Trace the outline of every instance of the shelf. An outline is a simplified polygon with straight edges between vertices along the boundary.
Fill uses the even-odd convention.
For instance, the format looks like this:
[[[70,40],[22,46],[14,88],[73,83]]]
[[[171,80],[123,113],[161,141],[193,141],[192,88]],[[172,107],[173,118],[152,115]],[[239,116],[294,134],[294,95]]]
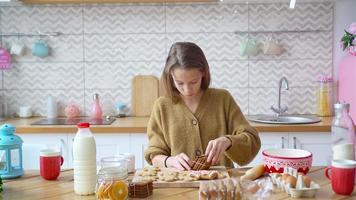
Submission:
[[[23,0],[22,2],[26,4],[69,4],[88,3],[134,3],[162,3],[187,2],[218,2],[215,0]]]

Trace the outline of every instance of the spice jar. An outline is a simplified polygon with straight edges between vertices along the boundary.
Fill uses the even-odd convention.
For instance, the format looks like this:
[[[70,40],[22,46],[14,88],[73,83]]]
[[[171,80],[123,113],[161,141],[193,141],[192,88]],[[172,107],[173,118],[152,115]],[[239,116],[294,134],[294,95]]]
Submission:
[[[317,115],[320,116],[324,117],[325,116],[332,116],[332,107],[333,109],[332,95],[333,81],[332,77],[331,77],[324,76],[320,77],[318,81],[319,83],[319,88],[317,94]]]
[[[102,200],[124,200],[128,198],[128,177],[127,162],[128,162],[125,158],[121,157],[106,157],[101,159],[101,167],[98,173],[98,177],[96,189],[96,195],[97,199]]]

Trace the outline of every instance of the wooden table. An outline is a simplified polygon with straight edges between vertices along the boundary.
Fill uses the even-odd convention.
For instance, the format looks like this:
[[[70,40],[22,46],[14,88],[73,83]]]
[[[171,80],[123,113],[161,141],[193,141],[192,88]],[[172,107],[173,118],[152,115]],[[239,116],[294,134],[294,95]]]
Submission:
[[[54,200],[58,199],[73,200],[94,200],[96,196],[79,196],[74,194],[73,187],[73,170],[64,170],[57,181],[47,181],[41,178],[38,171],[27,171],[23,177],[11,180],[4,180],[4,190],[1,195],[3,200],[20,200],[24,199],[28,200],[35,199],[37,200],[42,199],[47,199]],[[313,167],[309,174],[308,174],[312,180],[320,184],[321,188],[317,194],[316,199],[356,199],[356,186],[352,196],[343,196],[334,194],[331,188],[330,182],[324,175],[324,167]],[[165,200],[171,199],[175,200],[190,199],[198,199],[198,188],[161,188],[159,189],[154,189],[154,194],[146,199],[154,199]],[[286,193],[280,191],[276,191],[271,199],[290,199]],[[233,177],[237,174],[241,174],[242,169],[234,169],[231,173]]]

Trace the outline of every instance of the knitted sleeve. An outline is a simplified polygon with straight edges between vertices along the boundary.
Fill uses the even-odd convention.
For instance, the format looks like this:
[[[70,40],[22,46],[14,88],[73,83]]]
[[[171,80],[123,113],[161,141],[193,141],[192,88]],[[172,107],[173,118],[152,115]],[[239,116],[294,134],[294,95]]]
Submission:
[[[245,165],[252,161],[257,154],[260,148],[261,144],[258,134],[257,130],[251,126],[245,118],[239,107],[234,100],[229,92],[226,105],[226,109],[228,132],[227,136],[232,140],[232,146],[225,153],[227,157],[228,157],[233,161],[240,165]]]
[[[159,104],[159,99],[157,99],[154,104],[148,124],[147,128],[148,142],[148,147],[145,151],[145,158],[147,162],[151,165],[152,165],[152,158],[156,155],[170,155],[170,149],[164,137],[164,133],[161,116],[161,107]]]

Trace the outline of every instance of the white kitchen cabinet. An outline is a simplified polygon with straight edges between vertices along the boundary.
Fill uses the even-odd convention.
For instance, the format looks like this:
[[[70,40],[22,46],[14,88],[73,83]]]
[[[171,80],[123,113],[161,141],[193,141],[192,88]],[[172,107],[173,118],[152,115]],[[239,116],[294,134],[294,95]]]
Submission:
[[[134,154],[135,156],[135,167],[138,168],[143,168],[143,167],[148,165],[144,158],[144,152],[146,148],[147,150],[148,145],[148,141],[147,134],[145,133],[134,133],[136,134],[131,134],[131,147],[130,152]]]
[[[276,148],[287,148],[302,149],[310,151],[313,155],[313,166],[323,166],[328,165],[328,161],[330,160],[331,156],[331,137],[330,133],[322,132],[288,132],[290,133],[284,132],[279,133],[265,132],[259,133],[261,141],[261,148],[258,154],[252,162],[246,166],[254,166],[257,164],[263,164],[262,155],[262,151],[267,149]]]
[[[39,164],[40,150],[48,148],[56,149],[61,151],[64,161],[62,168],[68,168],[70,159],[69,160],[68,141],[67,134],[57,134],[50,133],[46,134],[18,134],[22,139],[24,141],[23,146],[23,166],[25,170],[32,169],[39,169]]]
[[[317,133],[319,132],[308,132],[304,133],[290,133],[289,136],[289,144],[290,148],[304,149],[305,150],[310,151],[313,155],[313,165],[316,166],[324,166],[328,165],[331,158],[332,153],[331,150],[331,133],[323,132]]]
[[[106,157],[114,156],[119,154],[122,153],[129,153],[130,149],[130,135],[129,133],[125,134],[94,134],[94,136],[96,143],[96,156],[97,164],[99,167],[101,158]],[[70,136],[69,134],[70,148],[70,161],[69,163],[72,168],[73,164],[73,145],[75,134],[71,134]]]
[[[260,132],[259,135],[261,142],[261,147],[258,153],[252,162],[245,166],[250,166],[248,167],[254,166],[258,164],[262,164],[263,163],[262,158],[262,151],[267,149],[280,148],[288,148],[289,140],[289,134],[284,132],[275,132],[277,133],[271,132]]]

